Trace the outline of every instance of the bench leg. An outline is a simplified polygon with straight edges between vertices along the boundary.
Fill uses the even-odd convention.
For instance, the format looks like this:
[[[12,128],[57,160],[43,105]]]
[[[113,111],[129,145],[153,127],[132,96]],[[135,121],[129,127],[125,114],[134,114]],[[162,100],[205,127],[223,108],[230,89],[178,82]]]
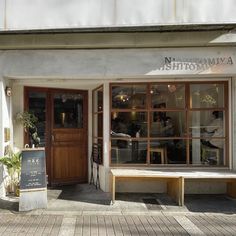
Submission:
[[[233,182],[228,182],[227,185],[227,193],[230,197],[235,198],[236,198],[236,181],[231,181]]]
[[[169,180],[167,183],[167,194],[173,199],[174,199],[179,206],[183,206],[184,204],[184,179],[183,177],[179,177],[179,178]]]
[[[112,197],[112,202],[114,205],[115,201],[115,184],[116,186],[115,180],[116,182],[115,175],[114,177],[111,173],[110,176],[110,189]]]

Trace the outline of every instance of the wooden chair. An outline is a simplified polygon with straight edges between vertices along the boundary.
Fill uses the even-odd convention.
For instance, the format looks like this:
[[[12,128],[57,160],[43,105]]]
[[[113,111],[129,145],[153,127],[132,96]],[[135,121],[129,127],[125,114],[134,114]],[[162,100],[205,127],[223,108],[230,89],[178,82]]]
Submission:
[[[155,153],[160,153],[161,159],[161,164],[163,164],[167,163],[167,152],[166,147],[161,147],[163,148],[158,147],[160,148],[153,147],[153,149],[151,146],[150,151],[150,152]]]
[[[220,149],[218,148],[213,148],[205,146],[203,146],[202,149],[202,161],[204,162],[209,161],[210,156],[211,157],[215,157],[216,165],[219,165],[220,163]]]

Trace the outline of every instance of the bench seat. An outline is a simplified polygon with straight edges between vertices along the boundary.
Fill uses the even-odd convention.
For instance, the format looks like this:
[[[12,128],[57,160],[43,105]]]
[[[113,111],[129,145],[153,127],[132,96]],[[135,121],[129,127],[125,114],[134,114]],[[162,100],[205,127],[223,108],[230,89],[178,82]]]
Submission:
[[[112,200],[113,204],[115,201],[116,185],[116,181],[125,180],[146,180],[144,179],[162,180],[166,181],[167,185],[167,193],[171,198],[175,200],[177,204],[181,206],[184,205],[184,184],[185,180],[191,180],[195,181],[199,180],[204,181],[208,181],[227,182],[227,194],[232,197],[236,199],[236,172],[231,171],[227,170],[207,170],[203,171],[197,170],[165,170],[143,169],[122,169],[118,168],[116,169],[110,169],[110,184],[112,196]]]

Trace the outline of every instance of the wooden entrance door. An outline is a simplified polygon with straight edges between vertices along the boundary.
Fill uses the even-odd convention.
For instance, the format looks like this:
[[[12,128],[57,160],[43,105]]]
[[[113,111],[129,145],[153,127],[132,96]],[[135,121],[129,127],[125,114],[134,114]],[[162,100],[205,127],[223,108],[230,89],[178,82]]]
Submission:
[[[41,140],[41,146],[45,146],[46,150],[46,156],[47,172],[49,179],[49,183],[52,185],[61,185],[65,184],[87,182],[88,178],[88,160],[87,156],[88,140],[87,128],[88,110],[88,96],[87,91],[58,89],[40,88],[34,88],[29,87],[25,88],[26,108],[39,117],[39,121],[37,125]],[[27,143],[30,141],[26,139]]]
[[[56,90],[51,90],[51,109],[52,113],[51,120],[51,168],[52,166],[51,180],[52,184],[78,182],[87,182],[87,109],[87,92],[82,91]]]

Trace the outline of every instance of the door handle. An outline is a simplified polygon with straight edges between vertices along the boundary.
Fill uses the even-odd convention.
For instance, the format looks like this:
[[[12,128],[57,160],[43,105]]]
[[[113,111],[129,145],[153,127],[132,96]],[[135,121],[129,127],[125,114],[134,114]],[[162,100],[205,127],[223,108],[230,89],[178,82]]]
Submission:
[[[51,139],[53,143],[55,139],[54,140],[54,135],[51,135]]]

